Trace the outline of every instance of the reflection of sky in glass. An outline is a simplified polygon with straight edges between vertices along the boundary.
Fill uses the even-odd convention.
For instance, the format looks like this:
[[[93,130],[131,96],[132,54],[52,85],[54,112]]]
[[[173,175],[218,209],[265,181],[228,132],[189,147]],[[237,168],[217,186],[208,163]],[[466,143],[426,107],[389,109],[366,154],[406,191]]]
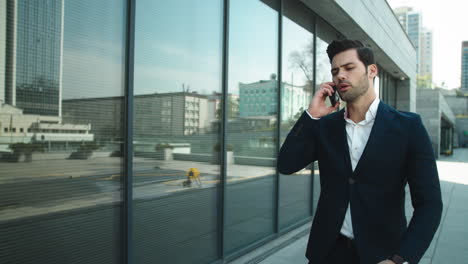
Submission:
[[[260,80],[268,80],[272,73],[277,73],[277,62],[278,46],[277,44],[278,16],[277,12],[259,1],[231,1],[230,13],[229,60],[229,90],[231,93],[238,94],[238,82],[249,83],[256,82]]]
[[[222,38],[222,1],[214,0],[194,2],[181,0],[162,2],[145,0],[137,2],[135,46],[135,94],[160,93],[182,91],[182,84],[189,85],[191,89],[203,94],[220,91]],[[85,0],[81,1],[66,1],[65,6],[63,79],[63,90],[64,98],[119,96],[123,94],[123,74],[125,30],[125,1],[100,1]],[[242,14],[242,16],[231,16],[230,24],[229,63],[231,69],[237,69],[228,76],[231,92],[237,93],[239,82],[249,83],[269,79],[270,74],[277,72],[277,12],[259,1],[247,4],[251,8],[245,8],[246,4],[242,1],[232,1],[230,11],[234,14]],[[301,50],[310,39],[307,32],[288,29],[296,24],[284,22],[284,30],[288,32],[288,41],[284,41],[284,51]],[[268,45],[261,45],[265,39],[271,40]],[[300,71],[294,74],[300,77]],[[255,61],[250,60],[255,55]]]
[[[332,81],[331,68],[330,62],[328,56],[326,52],[326,49],[328,45],[329,44],[317,37],[317,43],[316,47],[317,53],[316,80],[316,84],[319,85],[320,83]]]
[[[214,91],[220,92],[222,33],[222,8],[220,0],[197,1],[187,1],[181,0],[161,2],[148,0],[137,2],[136,17],[135,56],[135,94],[141,94],[158,92],[159,93],[182,91],[182,84],[189,85],[191,90],[203,93],[210,93]]]
[[[125,26],[125,0],[102,0],[98,1],[90,0],[82,0],[78,1],[65,1],[64,20],[63,75],[63,99],[73,98],[117,96],[123,95],[124,36]]]
[[[305,85],[307,79],[303,71],[296,67],[294,65],[290,58],[291,53],[296,51],[302,54],[302,52],[306,50],[308,46],[313,43],[313,37],[312,33],[301,27],[284,16],[283,21],[283,63],[282,67],[283,77],[283,81],[291,84],[298,85]],[[307,62],[308,61],[312,63],[313,62],[313,58],[308,58]],[[312,53],[309,53],[311,57],[312,57]]]

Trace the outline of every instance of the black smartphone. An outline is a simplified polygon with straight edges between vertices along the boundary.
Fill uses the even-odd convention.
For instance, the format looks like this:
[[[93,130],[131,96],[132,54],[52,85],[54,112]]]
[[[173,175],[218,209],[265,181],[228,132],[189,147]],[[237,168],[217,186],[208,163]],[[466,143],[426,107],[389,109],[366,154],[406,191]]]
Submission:
[[[329,96],[329,101],[330,99],[331,106],[335,106],[335,105],[339,100],[339,94],[338,96],[336,85],[334,85],[332,86],[334,93],[333,91],[332,96]]]

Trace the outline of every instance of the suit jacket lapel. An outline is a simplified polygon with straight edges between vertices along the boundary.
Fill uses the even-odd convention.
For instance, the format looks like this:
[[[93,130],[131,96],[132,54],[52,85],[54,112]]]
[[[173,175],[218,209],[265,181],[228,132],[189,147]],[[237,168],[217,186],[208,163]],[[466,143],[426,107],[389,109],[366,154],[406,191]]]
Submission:
[[[383,150],[378,148],[376,142],[384,142],[385,140],[386,131],[394,116],[387,105],[381,102],[380,101],[377,112],[372,129],[370,135],[363,152],[353,173],[354,178],[365,165],[368,159],[367,157],[375,155],[381,155]],[[349,149],[347,154],[349,158]]]
[[[331,142],[330,143],[334,144],[337,151],[338,155],[342,155],[344,166],[346,172],[352,173],[352,169],[351,162],[349,154],[349,148],[347,140],[346,129],[346,122],[344,118],[344,109],[340,110],[334,117],[333,122],[330,122],[328,126],[326,131],[328,131],[332,134],[330,138]],[[348,174],[343,176],[349,177]]]

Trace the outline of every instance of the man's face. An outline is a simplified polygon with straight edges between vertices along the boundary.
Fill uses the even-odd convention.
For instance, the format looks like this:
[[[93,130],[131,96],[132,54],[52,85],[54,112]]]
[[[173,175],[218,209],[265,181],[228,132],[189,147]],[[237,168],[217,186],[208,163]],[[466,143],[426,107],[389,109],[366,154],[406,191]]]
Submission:
[[[331,73],[338,92],[342,100],[349,103],[354,101],[368,91],[370,83],[367,70],[363,63],[359,59],[356,49],[350,49],[335,55],[332,60],[332,68]]]

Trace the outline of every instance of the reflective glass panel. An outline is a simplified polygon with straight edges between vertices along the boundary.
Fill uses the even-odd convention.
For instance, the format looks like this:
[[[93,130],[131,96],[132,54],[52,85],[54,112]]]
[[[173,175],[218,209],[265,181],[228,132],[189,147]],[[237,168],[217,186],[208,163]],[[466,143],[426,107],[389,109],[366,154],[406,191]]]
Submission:
[[[134,156],[133,160],[134,228],[134,263],[210,263],[219,258],[219,206],[218,202],[220,171],[219,158],[221,103],[222,2],[221,0],[195,1],[182,0],[170,1],[159,1],[145,0],[136,2],[135,66],[133,138]]]
[[[236,251],[274,232],[274,180],[275,170],[278,85],[277,77],[278,31],[278,20],[277,3],[273,1],[261,1],[242,0],[230,2],[229,43],[229,62],[227,139],[226,152],[227,171],[225,237],[225,246],[228,254]]]
[[[0,234],[0,261],[5,263],[120,263],[123,250],[121,246],[122,157],[119,153],[123,139],[123,97],[125,13],[126,1],[111,0],[95,1],[90,0],[76,1],[53,0],[35,1],[0,1],[0,26],[5,25],[7,30],[0,30],[0,58],[5,58],[5,64],[0,64],[2,91],[0,111]]]
[[[294,125],[307,108],[312,97],[313,92],[314,70],[313,50],[314,46],[314,18],[310,11],[302,5],[296,2],[285,2],[283,6],[284,10],[283,25],[283,58],[282,73],[283,79],[281,87],[282,91],[281,104],[281,142],[283,142]],[[281,228],[287,227],[311,215],[312,178],[310,169],[304,169],[294,174],[280,176],[279,219]]]

